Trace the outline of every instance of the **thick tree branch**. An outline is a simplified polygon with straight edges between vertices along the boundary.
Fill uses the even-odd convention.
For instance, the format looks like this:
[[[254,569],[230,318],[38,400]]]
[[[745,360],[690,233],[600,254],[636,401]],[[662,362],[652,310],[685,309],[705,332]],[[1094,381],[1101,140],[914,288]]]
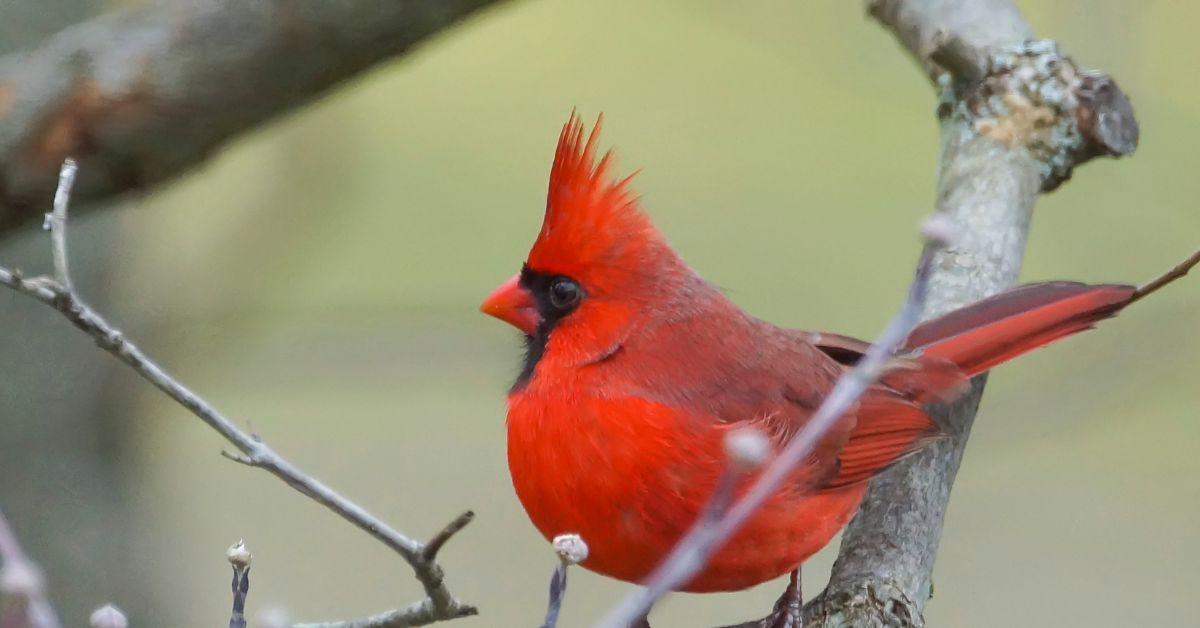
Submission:
[[[1050,42],[1033,41],[1030,28],[1009,0],[874,0],[868,11],[893,33],[939,86],[942,147],[937,190],[937,210],[962,227],[957,244],[937,256],[924,318],[933,317],[1002,290],[1017,281],[1033,206],[1039,192],[1053,189],[1068,178],[1073,167],[1097,155],[1125,155],[1135,149],[1138,130],[1128,101],[1112,81],[1102,74],[1081,71]],[[950,492],[984,387],[984,377],[978,377],[966,398],[944,410],[957,433],[875,479],[859,513],[847,528],[827,590],[806,608],[807,626],[922,626],[922,612],[930,594],[932,570]]]
[[[495,0],[158,0],[70,27],[32,51],[0,58],[0,232],[36,216],[53,189],[60,164],[69,154],[79,159],[82,175],[76,194],[77,201],[98,201],[165,181],[200,163],[223,143],[279,114],[315,99],[328,89],[381,62],[405,52],[422,40]]]
[[[71,289],[66,260],[67,205],[75,167],[74,160],[68,159],[63,163],[60,187],[54,210],[46,222],[51,231],[54,256],[63,258],[61,264],[55,263],[57,277],[26,278],[16,271],[0,265],[0,284],[31,297],[56,310],[72,324],[92,338],[99,347],[114,356],[224,437],[238,452],[222,452],[225,456],[243,464],[264,469],[392,549],[410,565],[428,598],[406,608],[390,612],[365,621],[387,619],[383,623],[339,622],[320,625],[329,628],[349,628],[360,625],[384,628],[419,625],[476,614],[476,609],[456,599],[445,585],[443,569],[436,561],[436,553],[449,538],[468,524],[473,515],[468,513],[454,519],[426,545],[400,532],[302,470],[269,447],[258,435],[247,432],[173,377],[91,308]]]

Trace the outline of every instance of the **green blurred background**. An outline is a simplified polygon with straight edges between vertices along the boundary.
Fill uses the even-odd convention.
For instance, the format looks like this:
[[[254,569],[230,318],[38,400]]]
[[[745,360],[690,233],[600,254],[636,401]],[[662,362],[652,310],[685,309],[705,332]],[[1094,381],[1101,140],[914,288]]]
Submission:
[[[518,268],[541,220],[547,172],[559,127],[574,106],[587,118],[605,112],[604,143],[618,147],[621,170],[644,169],[635,182],[646,207],[686,259],[748,310],[778,324],[874,336],[902,298],[918,249],[913,226],[931,210],[937,147],[933,93],[915,66],[855,2],[827,0],[532,1],[505,4],[441,35],[422,49],[227,147],[202,169],[152,195],[77,219],[73,232],[80,289],[181,378],[302,466],[412,535],[425,538],[460,511],[473,507],[479,518],[442,553],[452,589],[483,612],[462,626],[531,626],[540,621],[554,556],[526,519],[509,485],[504,454],[504,391],[517,370],[521,346],[515,331],[475,312],[481,296]],[[992,377],[949,511],[927,617],[930,626],[1195,626],[1200,574],[1200,384],[1200,278],[1191,278],[1089,334],[999,369]],[[420,598],[407,566],[379,545],[265,474],[223,460],[221,439],[32,303],[0,293],[7,338],[1,348],[0,503],[49,572],[53,596],[72,626],[97,604],[111,600],[129,610],[136,626],[215,626],[229,617],[227,545],[243,537],[256,556],[250,606],[310,620],[367,614]],[[1054,37],[1083,64],[1108,70],[1131,96],[1143,127],[1142,144],[1134,159],[1091,163],[1038,205],[1023,278],[1137,282],[1165,269],[1200,244],[1200,75],[1199,4],[1165,1],[1019,1],[1038,34]],[[781,582],[739,594],[671,597],[656,612],[656,626],[693,626],[747,619],[768,610]],[[577,569],[564,612],[564,625],[586,625],[628,588]],[[47,267],[44,237],[32,229],[0,243],[0,259],[31,271]],[[0,27],[4,49],[28,45],[40,2],[25,0]],[[819,592],[837,548],[835,543],[806,567],[807,592]],[[105,8],[100,2],[53,2],[65,22]],[[64,437],[91,445],[95,459],[71,459]]]

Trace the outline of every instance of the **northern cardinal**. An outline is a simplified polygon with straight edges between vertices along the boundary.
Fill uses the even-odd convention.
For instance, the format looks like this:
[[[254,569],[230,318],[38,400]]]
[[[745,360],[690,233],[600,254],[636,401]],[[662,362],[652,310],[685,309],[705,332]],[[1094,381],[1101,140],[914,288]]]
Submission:
[[[515,491],[536,528],[547,538],[577,532],[589,546],[586,568],[624,581],[641,581],[667,554],[707,504],[725,467],[724,437],[732,430],[749,425],[759,428],[777,449],[804,424],[842,373],[864,352],[867,343],[839,335],[780,328],[747,314],[689,268],[640,209],[626,179],[610,178],[611,151],[595,163],[599,119],[585,142],[582,121],[573,114],[561,131],[550,175],[544,222],[520,272],[487,297],[480,310],[518,328],[528,340],[524,364],[508,396],[508,462]],[[1052,282],[1021,286],[922,324],[911,333],[893,368],[826,435],[787,485],[768,500],[682,590],[697,592],[741,590],[789,572],[829,542],[857,510],[870,478],[945,432],[924,407],[961,389],[969,378],[1028,351],[1090,327],[1188,270],[1183,266],[1148,287]],[[795,625],[794,611],[776,618],[778,625]]]

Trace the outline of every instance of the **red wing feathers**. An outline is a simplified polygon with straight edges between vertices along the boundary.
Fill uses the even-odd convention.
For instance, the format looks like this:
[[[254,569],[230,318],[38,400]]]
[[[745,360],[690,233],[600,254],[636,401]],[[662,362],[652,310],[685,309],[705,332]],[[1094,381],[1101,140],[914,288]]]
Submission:
[[[882,395],[873,395],[861,401],[857,415],[859,419],[837,457],[838,465],[836,474],[822,485],[822,489],[833,489],[852,485],[869,479],[884,469],[907,456],[920,450],[925,444],[944,435],[940,428],[921,407],[903,399],[889,397]]]

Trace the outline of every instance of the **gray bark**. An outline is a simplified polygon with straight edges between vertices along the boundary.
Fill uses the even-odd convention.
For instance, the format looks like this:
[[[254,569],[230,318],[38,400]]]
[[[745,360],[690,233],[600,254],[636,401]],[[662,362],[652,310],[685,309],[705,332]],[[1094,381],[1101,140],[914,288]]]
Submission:
[[[0,231],[39,215],[53,190],[59,166],[69,154],[80,160],[81,178],[75,195],[80,205],[148,187],[171,178],[200,163],[224,142],[276,115],[313,100],[328,89],[406,51],[433,34],[497,0],[162,0],[99,17],[62,31],[35,50],[0,58]]]
[[[894,34],[940,88],[941,150],[936,202],[938,211],[950,217],[960,230],[954,248],[938,254],[924,317],[933,317],[1007,288],[1018,279],[1034,202],[1040,192],[1054,189],[1068,178],[1073,167],[1097,155],[1126,155],[1136,147],[1137,129],[1128,101],[1111,80],[1100,74],[1080,71],[1049,42],[1032,42],[1032,30],[1008,0],[879,0],[869,3],[869,12]],[[874,480],[861,509],[846,531],[827,589],[806,608],[806,626],[923,626],[923,610],[931,592],[931,576],[949,497],[986,381],[977,377],[967,397],[939,411],[955,433]]]

